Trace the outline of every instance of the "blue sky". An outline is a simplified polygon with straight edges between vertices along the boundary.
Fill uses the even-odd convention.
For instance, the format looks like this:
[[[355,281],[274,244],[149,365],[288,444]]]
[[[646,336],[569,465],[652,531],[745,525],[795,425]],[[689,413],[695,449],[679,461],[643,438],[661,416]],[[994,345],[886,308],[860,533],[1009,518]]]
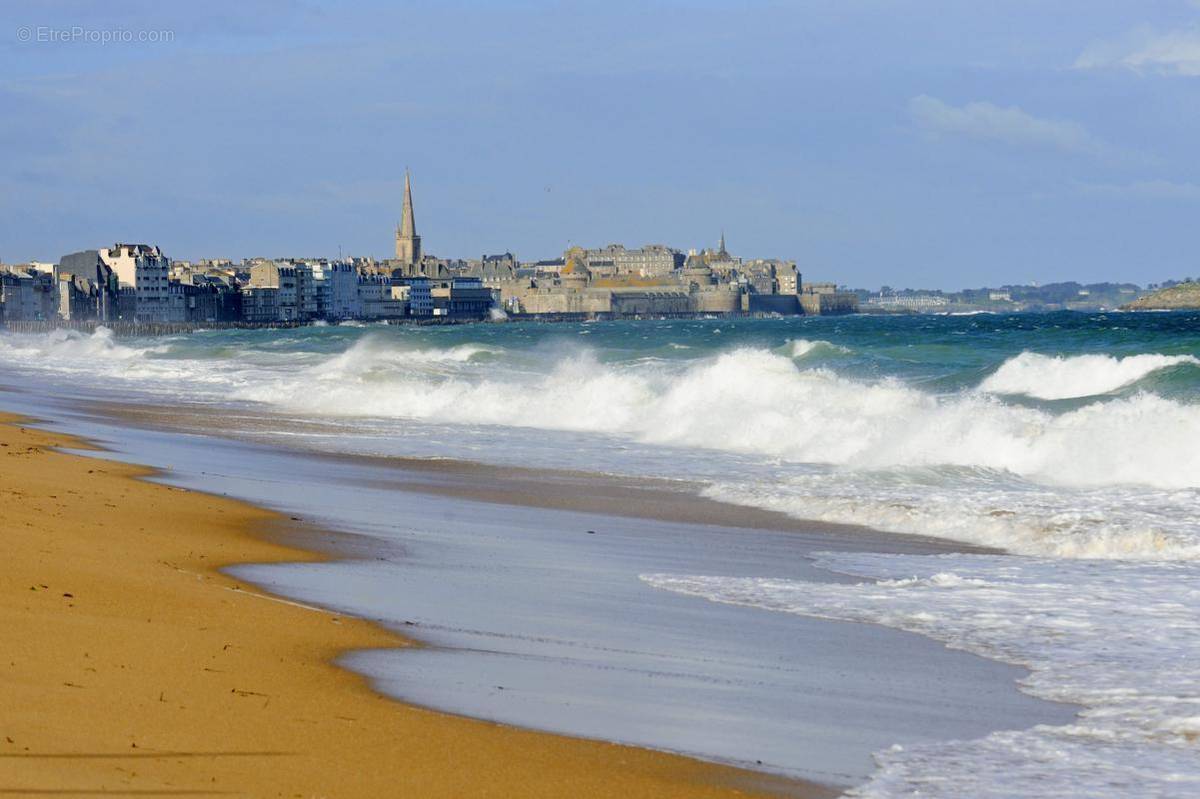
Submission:
[[[457,258],[510,250],[525,260],[554,256],[570,245],[661,242],[682,248],[712,246],[724,228],[731,250],[743,256],[795,258],[807,277],[869,287],[882,284],[949,288],[1064,279],[1152,281],[1200,273],[1200,1],[887,2],[883,0],[771,3],[427,3],[215,2],[195,10],[160,2],[0,2],[0,261],[55,260],[65,252],[127,240],[153,242],[175,258],[354,254],[388,256],[407,166],[412,168],[418,228],[428,252]],[[170,32],[169,42],[47,41],[74,27],[95,38],[100,31]]]

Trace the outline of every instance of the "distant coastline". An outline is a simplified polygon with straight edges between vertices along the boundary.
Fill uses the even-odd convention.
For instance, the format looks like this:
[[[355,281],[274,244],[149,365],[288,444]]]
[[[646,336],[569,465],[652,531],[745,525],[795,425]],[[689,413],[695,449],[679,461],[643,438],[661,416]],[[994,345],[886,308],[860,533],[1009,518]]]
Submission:
[[[1191,310],[1200,308],[1200,282],[1189,281],[1175,285],[1165,287],[1123,306],[1123,310]]]

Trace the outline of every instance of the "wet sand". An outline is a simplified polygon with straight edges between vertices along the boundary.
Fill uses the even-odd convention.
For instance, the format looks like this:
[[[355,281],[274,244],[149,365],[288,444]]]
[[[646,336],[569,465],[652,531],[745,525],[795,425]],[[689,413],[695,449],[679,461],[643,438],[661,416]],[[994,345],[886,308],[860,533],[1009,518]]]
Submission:
[[[871,551],[898,552],[964,552],[1000,554],[1000,550],[925,536],[888,534],[862,526],[796,518],[780,512],[715,500],[699,495],[702,485],[688,480],[645,477],[633,478],[585,471],[501,465],[466,460],[339,454],[313,449],[302,449],[308,457],[327,461],[385,467],[369,484],[380,488],[481,502],[671,522],[838,537],[853,549],[858,541]],[[264,443],[261,432],[279,428],[279,418],[247,412],[216,418],[210,408],[173,404],[169,409],[145,404],[95,403],[75,411],[102,421],[118,420],[140,428]],[[289,419],[287,423],[291,430],[320,434],[341,429],[318,421]],[[284,446],[279,440],[269,440],[269,446]]]
[[[0,669],[0,794],[338,796],[719,796],[750,795],[832,796],[835,790],[654,751],[536,732],[429,711],[390,700],[373,691],[362,677],[331,664],[343,651],[412,648],[414,643],[375,624],[268,595],[218,570],[231,564],[313,562],[321,556],[274,541],[266,534],[281,516],[235,501],[147,482],[151,469],[52,451],[53,447],[82,448],[81,441],[0,420],[0,528],[5,556],[0,564],[0,619],[6,643]]]
[[[65,402],[52,397],[25,412],[49,414],[56,427],[107,444],[110,456],[167,469],[158,479],[173,485],[237,498],[306,521],[287,524],[282,543],[332,554],[330,563],[232,567],[232,574],[271,592],[372,620],[423,642],[421,649],[350,652],[339,661],[371,679],[374,688],[403,702],[526,728],[662,749],[825,784],[854,785],[874,772],[872,754],[889,746],[985,735],[991,731],[1070,721],[1075,709],[1035,700],[1016,689],[1024,670],[947,649],[936,642],[894,630],[717,605],[652,589],[637,578],[639,573],[768,574],[807,581],[852,581],[811,565],[814,553],[829,550],[927,554],[965,549],[951,542],[799,520],[774,513],[696,498],[694,483],[454,461],[330,454],[299,447],[296,437],[264,438],[261,433],[296,420],[204,409]]]

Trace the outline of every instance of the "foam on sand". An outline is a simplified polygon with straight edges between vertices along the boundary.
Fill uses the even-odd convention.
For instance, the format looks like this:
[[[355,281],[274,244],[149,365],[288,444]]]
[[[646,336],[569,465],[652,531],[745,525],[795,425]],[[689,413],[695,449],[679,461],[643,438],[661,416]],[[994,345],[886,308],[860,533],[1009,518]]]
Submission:
[[[1076,724],[992,733],[983,739],[893,748],[876,755],[880,768],[871,780],[850,795],[875,798],[904,796],[945,797],[1130,796],[1193,797],[1200,793],[1200,567],[1196,564],[1067,561],[979,555],[926,556],[832,553],[817,561],[822,567],[871,580],[856,584],[811,583],[784,579],[654,574],[641,576],[651,586],[716,601],[831,619],[881,624],[926,635],[956,648],[1030,668],[1031,673],[1020,688],[1040,698],[1083,705]]]

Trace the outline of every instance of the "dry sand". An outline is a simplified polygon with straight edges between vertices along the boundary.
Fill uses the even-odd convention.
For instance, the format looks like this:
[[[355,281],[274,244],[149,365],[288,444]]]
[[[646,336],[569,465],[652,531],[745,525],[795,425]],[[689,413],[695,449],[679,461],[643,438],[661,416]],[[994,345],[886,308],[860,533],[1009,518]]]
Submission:
[[[0,692],[0,795],[146,795],[547,797],[551,796],[690,797],[763,795],[832,796],[835,791],[654,751],[528,731],[407,706],[375,694],[363,679],[330,663],[343,650],[415,645],[375,625],[271,597],[216,571],[231,563],[313,560],[321,556],[272,542],[263,534],[278,516],[242,503],[136,480],[152,473],[147,469],[52,451],[50,447],[81,447],[81,442],[27,427],[0,415]]]

